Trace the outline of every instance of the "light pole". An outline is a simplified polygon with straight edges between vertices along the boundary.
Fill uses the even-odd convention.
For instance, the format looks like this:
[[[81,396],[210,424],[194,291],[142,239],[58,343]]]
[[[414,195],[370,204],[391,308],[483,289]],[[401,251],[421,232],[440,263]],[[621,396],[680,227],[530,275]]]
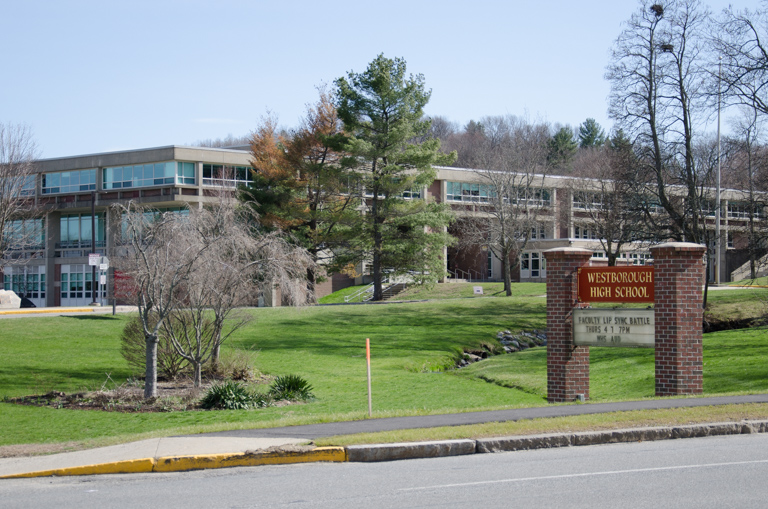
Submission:
[[[721,252],[721,241],[720,237],[721,233],[721,79],[722,57],[719,57],[718,72],[718,101],[717,124],[717,170],[716,177],[717,181],[716,196],[716,208],[715,243],[715,284],[719,286],[721,282],[720,270]]]

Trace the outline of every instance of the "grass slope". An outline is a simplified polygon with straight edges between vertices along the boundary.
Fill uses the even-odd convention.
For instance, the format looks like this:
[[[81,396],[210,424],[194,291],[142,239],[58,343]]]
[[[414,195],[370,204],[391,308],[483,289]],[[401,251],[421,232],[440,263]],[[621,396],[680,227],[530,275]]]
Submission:
[[[248,412],[188,412],[149,414],[126,414],[17,406],[6,403],[0,404],[0,445],[87,439],[135,434],[172,433],[244,427],[270,426],[364,417],[367,411],[365,337],[371,337],[374,409],[378,416],[444,412],[543,404],[541,398],[472,379],[436,372],[451,365],[463,347],[475,347],[483,341],[492,341],[499,327],[518,329],[542,327],[545,320],[543,303],[521,299],[476,299],[468,301],[449,300],[403,304],[317,307],[302,309],[253,309],[255,319],[224,347],[258,350],[257,368],[268,374],[301,374],[313,385],[317,400],[311,404],[272,408]],[[0,369],[0,396],[18,396],[55,390],[67,392],[100,389],[108,375],[119,383],[132,375],[119,353],[119,334],[128,317],[39,317],[3,321],[0,355],[5,361]]]
[[[376,417],[544,405],[546,392],[546,349],[532,349],[518,354],[494,357],[461,370],[445,372],[463,348],[494,342],[498,330],[522,330],[545,327],[544,285],[514,285],[517,296],[457,298],[471,291],[473,285],[439,285],[429,293],[421,289],[413,291],[427,299],[443,296],[449,298],[404,304],[311,307],[303,309],[254,309],[254,321],[239,331],[223,348],[257,351],[256,368],[267,374],[300,374],[313,385],[317,400],[309,404],[244,411],[186,412],[130,414],[31,407],[0,403],[0,445],[78,441],[99,444],[153,436],[252,427],[262,427],[363,418],[367,415],[365,337],[372,339],[373,408]],[[103,384],[122,383],[133,374],[120,355],[119,334],[129,317],[81,316],[8,319],[0,322],[0,397],[40,394],[53,390],[68,392],[99,389]],[[704,339],[704,387],[707,395],[768,391],[768,334],[763,328],[707,334]],[[591,356],[591,400],[602,401],[653,397],[653,350],[593,348]],[[711,303],[720,300],[734,306],[755,299],[755,290],[711,293]],[[483,288],[486,294],[500,291],[492,287]]]

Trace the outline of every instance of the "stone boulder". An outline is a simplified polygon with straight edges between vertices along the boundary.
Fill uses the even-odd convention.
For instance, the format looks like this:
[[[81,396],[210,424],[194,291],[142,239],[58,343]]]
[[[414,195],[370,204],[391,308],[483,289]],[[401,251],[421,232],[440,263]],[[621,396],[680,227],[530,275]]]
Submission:
[[[20,309],[21,300],[16,294],[15,292],[8,290],[0,290],[0,309]]]

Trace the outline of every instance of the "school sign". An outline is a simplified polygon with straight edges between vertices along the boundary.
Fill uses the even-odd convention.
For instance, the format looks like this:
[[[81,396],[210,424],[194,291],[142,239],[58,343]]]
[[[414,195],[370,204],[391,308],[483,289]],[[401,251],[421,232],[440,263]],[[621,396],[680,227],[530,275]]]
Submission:
[[[641,267],[582,267],[578,269],[578,301],[583,302],[611,302],[654,303],[654,267],[639,266]]]
[[[654,262],[652,267],[590,268],[591,251],[574,248],[558,248],[544,252],[547,266],[547,397],[550,403],[589,399],[589,346],[651,346],[655,348],[655,394],[659,396],[702,393],[702,286],[704,282],[704,255],[707,247],[690,243],[672,242],[650,247]],[[597,302],[631,302],[653,304],[653,309],[585,309],[585,304]]]

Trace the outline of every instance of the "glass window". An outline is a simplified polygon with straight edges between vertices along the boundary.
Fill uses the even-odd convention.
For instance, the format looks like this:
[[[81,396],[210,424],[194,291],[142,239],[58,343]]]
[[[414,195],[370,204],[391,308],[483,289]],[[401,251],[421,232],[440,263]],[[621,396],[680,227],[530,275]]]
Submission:
[[[539,253],[535,252],[531,254],[531,277],[540,277],[540,264]]]
[[[66,172],[49,173],[42,175],[42,194],[67,193],[91,191],[96,189],[96,169],[83,170]]]
[[[45,224],[42,218],[34,219],[13,220],[7,223],[6,240],[10,249],[38,249],[44,247],[45,229]]]
[[[92,240],[91,214],[85,214],[81,215],[69,215],[60,217],[60,244],[62,248],[73,247],[79,247],[83,244],[87,244],[88,248]],[[96,213],[96,220],[97,244],[103,245],[105,238],[105,228],[104,215]]]
[[[235,187],[242,185],[247,185],[251,180],[251,173],[249,167],[237,166],[232,166],[205,164],[203,166],[203,185],[210,186]]]
[[[163,162],[129,166],[104,168],[102,173],[104,189],[114,189],[171,184],[175,183],[177,172],[176,174],[177,162]],[[181,164],[188,164],[194,167],[194,163],[178,163]],[[192,174],[194,180],[194,171]]]
[[[186,184],[195,185],[195,163],[187,162],[178,162],[176,175],[177,179],[177,183],[182,184]],[[238,177],[240,174],[238,171]]]
[[[29,175],[24,178],[21,188],[20,193],[21,196],[34,196],[35,192],[35,183],[36,183],[34,175]]]

